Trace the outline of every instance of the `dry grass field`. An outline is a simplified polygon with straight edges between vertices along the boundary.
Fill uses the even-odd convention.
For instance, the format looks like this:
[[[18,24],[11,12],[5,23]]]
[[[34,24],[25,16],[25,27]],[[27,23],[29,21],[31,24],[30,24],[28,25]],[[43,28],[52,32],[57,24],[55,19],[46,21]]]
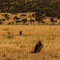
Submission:
[[[0,25],[0,60],[60,60],[60,26],[57,25],[56,27],[56,25],[52,26],[48,25],[47,27],[47,25],[43,26],[45,25],[42,25],[38,26],[40,25],[35,26],[29,25]],[[31,53],[31,51],[33,51],[36,44],[37,44],[39,40],[41,40],[44,46],[43,47],[41,51],[42,52],[36,53]],[[21,37],[19,34],[19,31],[23,31],[21,32],[23,33]]]

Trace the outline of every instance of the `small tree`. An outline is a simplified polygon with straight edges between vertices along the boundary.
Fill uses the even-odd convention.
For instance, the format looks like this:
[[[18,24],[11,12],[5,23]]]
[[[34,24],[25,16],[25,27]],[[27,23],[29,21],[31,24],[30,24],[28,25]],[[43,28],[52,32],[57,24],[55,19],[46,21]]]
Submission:
[[[10,18],[8,14],[5,14],[5,17],[8,21]]]
[[[55,18],[52,18],[50,19],[54,26],[55,22],[56,22],[58,21],[53,19]]]
[[[37,20],[39,25],[40,24],[42,19],[40,19],[42,18],[38,16],[37,18],[36,16],[36,22]]]
[[[24,14],[20,15],[23,16],[27,16]]]
[[[35,21],[31,19],[30,22],[31,25],[33,21],[34,24]]]
[[[16,16],[12,19],[17,20],[21,19],[20,18]]]
[[[16,16],[13,18],[16,22],[16,25],[18,23],[20,18]]]
[[[44,16],[39,13],[34,14],[36,15],[36,16],[35,20],[39,22],[37,23],[40,24],[41,23],[43,18],[46,18]]]
[[[4,22],[6,20],[4,19],[0,19]]]
[[[45,21],[42,20],[41,22],[44,26]]]
[[[16,24],[22,22],[20,21],[16,21]]]
[[[27,19],[22,19],[23,25],[27,22]]]

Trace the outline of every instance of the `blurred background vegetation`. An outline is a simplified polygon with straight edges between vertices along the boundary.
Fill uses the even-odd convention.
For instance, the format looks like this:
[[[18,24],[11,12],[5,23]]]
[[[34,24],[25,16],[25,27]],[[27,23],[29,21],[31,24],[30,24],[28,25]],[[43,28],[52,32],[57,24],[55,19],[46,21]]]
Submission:
[[[45,16],[51,17],[55,17],[60,18],[60,0],[0,0],[0,8],[1,12],[9,12],[14,14],[22,12],[30,12],[28,11],[33,12],[39,12],[40,15],[45,14],[47,15]]]

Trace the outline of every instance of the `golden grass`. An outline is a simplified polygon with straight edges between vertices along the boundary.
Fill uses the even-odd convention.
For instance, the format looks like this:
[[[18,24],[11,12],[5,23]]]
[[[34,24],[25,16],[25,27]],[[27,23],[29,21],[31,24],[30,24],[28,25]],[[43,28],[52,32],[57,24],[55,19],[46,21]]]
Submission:
[[[1,25],[0,28],[0,60],[9,60],[7,59],[11,60],[15,60],[13,59],[18,60],[60,60],[60,39],[59,41],[60,37],[60,26],[49,26],[45,25],[45,26],[42,25],[38,26],[40,25],[34,26],[30,25],[26,26],[28,25],[24,26],[26,25]],[[33,51],[35,46],[38,42],[40,39],[41,39],[44,46],[43,47],[43,48],[40,53],[36,53],[35,55],[35,53],[31,53],[31,51]],[[22,29],[23,35],[21,36],[19,35],[19,31],[21,31]]]

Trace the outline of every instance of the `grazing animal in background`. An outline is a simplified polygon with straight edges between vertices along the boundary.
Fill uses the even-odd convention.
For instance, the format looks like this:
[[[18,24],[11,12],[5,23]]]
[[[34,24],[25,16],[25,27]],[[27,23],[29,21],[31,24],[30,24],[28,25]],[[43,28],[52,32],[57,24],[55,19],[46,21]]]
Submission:
[[[41,40],[38,41],[40,42],[36,44],[34,51],[34,53],[40,52],[43,46],[43,43],[42,45]]]
[[[19,34],[22,35],[22,31],[20,31]]]

